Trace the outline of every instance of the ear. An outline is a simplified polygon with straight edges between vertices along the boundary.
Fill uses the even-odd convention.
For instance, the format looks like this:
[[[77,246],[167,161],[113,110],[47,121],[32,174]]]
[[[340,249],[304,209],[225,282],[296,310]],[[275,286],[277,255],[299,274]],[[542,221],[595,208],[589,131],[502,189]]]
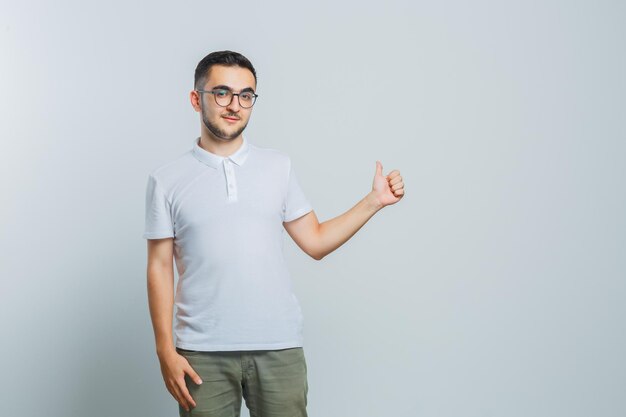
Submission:
[[[200,112],[201,110],[201,106],[200,102],[201,98],[200,94],[198,93],[194,90],[193,89],[190,93],[190,101],[192,106],[196,112]]]

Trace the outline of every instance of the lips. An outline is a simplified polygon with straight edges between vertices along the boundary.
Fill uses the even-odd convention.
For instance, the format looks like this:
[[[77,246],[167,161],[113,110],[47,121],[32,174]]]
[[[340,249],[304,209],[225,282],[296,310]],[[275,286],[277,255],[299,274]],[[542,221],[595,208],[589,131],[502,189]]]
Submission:
[[[236,118],[224,117],[222,118],[226,118],[224,119],[231,121],[235,121],[240,120]]]

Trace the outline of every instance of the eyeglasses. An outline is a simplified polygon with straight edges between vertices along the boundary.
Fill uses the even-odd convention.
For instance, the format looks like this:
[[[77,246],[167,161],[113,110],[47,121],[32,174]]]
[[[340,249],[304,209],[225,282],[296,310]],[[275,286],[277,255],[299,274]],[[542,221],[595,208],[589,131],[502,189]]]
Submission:
[[[253,92],[248,91],[239,93],[233,93],[232,91],[224,89],[217,89],[209,91],[203,90],[194,90],[200,93],[206,93],[213,94],[217,104],[222,107],[226,107],[230,105],[232,101],[234,96],[237,96],[239,104],[242,108],[251,108],[254,104],[258,95]]]

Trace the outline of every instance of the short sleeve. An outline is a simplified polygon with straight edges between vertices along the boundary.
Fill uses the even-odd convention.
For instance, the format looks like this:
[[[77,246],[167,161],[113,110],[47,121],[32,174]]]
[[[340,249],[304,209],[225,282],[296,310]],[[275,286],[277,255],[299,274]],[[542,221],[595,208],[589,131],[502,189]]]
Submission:
[[[288,222],[296,219],[313,210],[311,205],[304,193],[299,184],[290,159],[289,160],[289,174],[287,191],[283,206],[282,214],[283,222]]]
[[[170,202],[152,174],[148,179],[146,190],[145,211],[145,226],[143,238],[150,239],[158,239],[170,237],[174,237],[173,223],[171,217]]]

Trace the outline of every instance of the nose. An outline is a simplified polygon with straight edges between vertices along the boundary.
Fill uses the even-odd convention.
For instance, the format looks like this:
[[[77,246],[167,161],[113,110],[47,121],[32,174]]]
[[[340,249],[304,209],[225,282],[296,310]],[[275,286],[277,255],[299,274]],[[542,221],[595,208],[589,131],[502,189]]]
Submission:
[[[227,109],[232,110],[230,111],[236,112],[240,110],[239,100],[239,96],[237,95],[238,96],[233,95],[231,102],[227,107]]]

